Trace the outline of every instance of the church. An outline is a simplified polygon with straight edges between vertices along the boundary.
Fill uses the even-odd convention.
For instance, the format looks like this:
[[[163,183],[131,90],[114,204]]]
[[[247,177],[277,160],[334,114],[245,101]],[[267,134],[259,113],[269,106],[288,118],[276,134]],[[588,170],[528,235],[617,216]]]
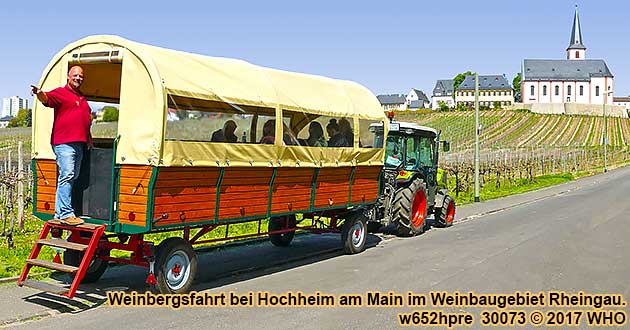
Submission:
[[[583,42],[578,10],[576,6],[573,22],[571,37],[566,53],[566,60],[525,59],[522,64],[521,71],[522,82],[521,87],[521,98],[523,104],[551,104],[568,106],[568,104],[601,105],[613,105],[614,77],[604,60],[600,59],[588,59],[586,53],[586,47]]]

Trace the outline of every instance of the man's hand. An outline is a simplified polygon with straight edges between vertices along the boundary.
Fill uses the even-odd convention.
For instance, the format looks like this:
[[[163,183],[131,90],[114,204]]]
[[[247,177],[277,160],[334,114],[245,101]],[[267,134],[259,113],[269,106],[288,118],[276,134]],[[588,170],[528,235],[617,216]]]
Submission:
[[[36,95],[40,93],[41,92],[41,88],[40,90],[37,86],[34,85],[29,86],[33,89],[31,89],[31,94],[34,95]]]
[[[94,148],[93,140],[91,134],[88,136],[87,145],[88,150],[90,150]]]
[[[38,87],[34,85],[31,85],[31,93],[37,97],[37,99],[45,105],[47,104],[48,100],[48,98],[45,92],[44,92]]]

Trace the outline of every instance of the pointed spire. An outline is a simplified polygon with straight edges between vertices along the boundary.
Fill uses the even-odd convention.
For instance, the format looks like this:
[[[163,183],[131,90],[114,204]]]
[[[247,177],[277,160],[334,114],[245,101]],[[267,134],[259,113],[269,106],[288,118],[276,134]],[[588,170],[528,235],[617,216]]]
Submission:
[[[586,49],[586,48],[583,44],[583,43],[580,24],[579,20],[578,7],[576,3],[575,9],[575,13],[573,23],[571,38],[568,49]]]

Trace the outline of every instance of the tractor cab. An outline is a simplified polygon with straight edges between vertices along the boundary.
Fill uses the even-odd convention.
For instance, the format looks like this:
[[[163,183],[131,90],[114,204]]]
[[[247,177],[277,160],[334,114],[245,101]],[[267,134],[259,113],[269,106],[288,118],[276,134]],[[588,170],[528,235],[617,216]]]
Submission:
[[[429,191],[429,196],[433,196],[435,192],[438,158],[439,134],[435,129],[423,126],[414,123],[391,121],[389,127],[389,133],[385,142],[383,138],[383,125],[379,123],[370,126],[370,131],[375,134],[375,147],[383,147],[385,144],[385,169],[394,170],[398,170],[397,180],[398,184],[403,184],[414,178],[417,175],[421,175],[427,184]]]

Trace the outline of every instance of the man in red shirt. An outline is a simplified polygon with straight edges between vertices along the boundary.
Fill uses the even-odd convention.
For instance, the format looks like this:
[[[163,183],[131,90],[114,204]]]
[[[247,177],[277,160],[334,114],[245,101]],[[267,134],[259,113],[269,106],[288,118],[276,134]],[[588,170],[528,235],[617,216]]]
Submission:
[[[86,99],[80,91],[83,80],[83,69],[79,66],[73,66],[69,71],[67,79],[67,85],[48,92],[43,91],[37,87],[32,86],[32,92],[43,105],[54,109],[54,119],[51,137],[51,144],[55,153],[59,174],[57,181],[57,186],[55,204],[55,218],[71,225],[83,224],[83,220],[77,217],[72,207],[72,188],[74,181],[78,178],[85,146],[91,147],[92,141],[90,132],[91,118],[91,110]]]

